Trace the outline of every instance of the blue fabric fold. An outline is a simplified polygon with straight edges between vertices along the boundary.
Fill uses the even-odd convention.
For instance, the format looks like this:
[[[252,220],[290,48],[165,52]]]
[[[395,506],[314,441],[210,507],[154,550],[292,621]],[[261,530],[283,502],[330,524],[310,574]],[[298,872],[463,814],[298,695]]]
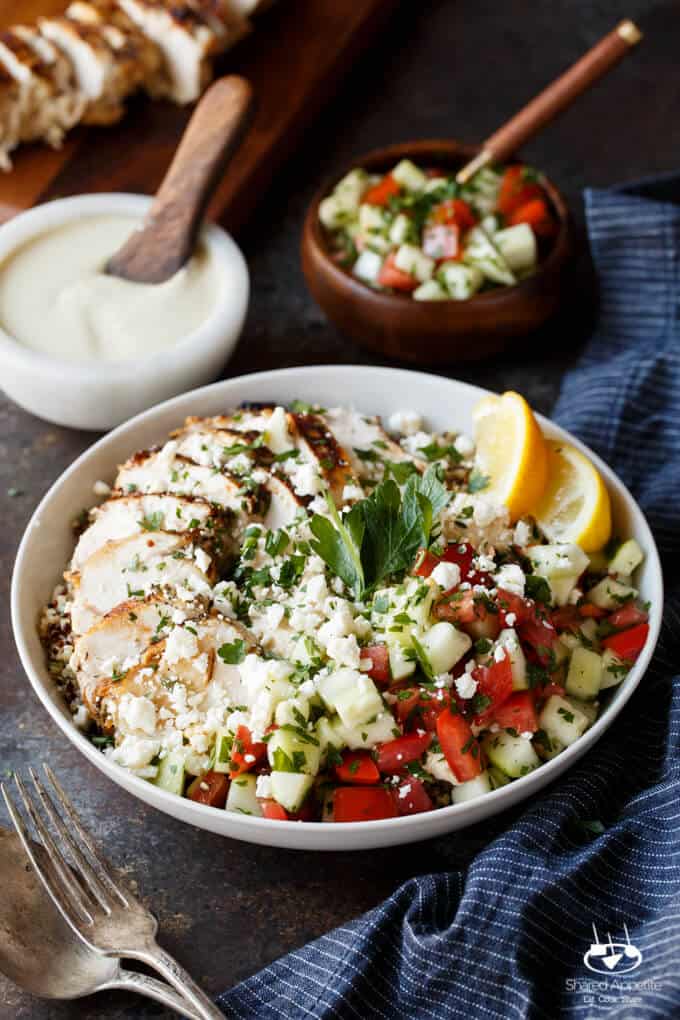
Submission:
[[[640,1020],[680,1016],[680,589],[677,572],[680,536],[680,207],[680,175],[585,195],[589,236],[600,285],[601,310],[598,328],[575,369],[566,376],[553,417],[600,453],[631,489],[652,525],[662,558],[667,593],[662,633],[651,668],[621,715],[596,746],[557,783],[525,805],[511,825],[456,871],[410,879],[379,907],[281,959],[219,998],[226,1016],[254,1020],[309,1017],[339,1020],[413,1020],[543,1018]],[[629,961],[643,960],[629,973],[595,973],[585,966],[583,957],[593,941],[625,941],[626,929],[630,940]],[[602,820],[604,832],[593,832],[584,820]]]

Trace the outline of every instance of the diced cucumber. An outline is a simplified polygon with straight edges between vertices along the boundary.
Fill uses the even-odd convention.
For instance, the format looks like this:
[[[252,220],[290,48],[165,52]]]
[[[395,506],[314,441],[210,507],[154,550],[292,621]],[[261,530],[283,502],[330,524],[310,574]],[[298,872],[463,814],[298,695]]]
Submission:
[[[498,639],[498,645],[505,648],[510,660],[512,675],[512,686],[515,691],[528,689],[526,659],[517,634],[515,630],[511,629],[505,629],[500,632]]]
[[[364,203],[360,205],[359,210],[358,219],[360,230],[364,232],[383,231],[388,226],[383,212],[380,207]]]
[[[367,675],[348,668],[342,668],[322,678],[318,686],[319,693],[328,707],[337,712],[343,724],[348,727],[356,727],[377,716],[384,710],[382,699],[374,683]]]
[[[447,179],[444,177],[434,177],[428,179],[424,189],[427,194],[447,187],[448,183]]]
[[[160,760],[157,773],[153,781],[155,785],[171,793],[181,796],[183,792],[185,779],[185,773],[184,754],[176,752],[170,752]]]
[[[598,551],[588,553],[589,565],[589,570],[594,573],[600,573],[607,572],[608,566],[608,561],[603,551]]]
[[[610,649],[605,649],[602,656],[602,676],[600,688],[602,690],[617,686],[627,675],[631,667],[621,659]]]
[[[630,576],[642,562],[644,558],[644,553],[635,539],[629,539],[621,544],[609,564],[609,569],[610,573]]]
[[[493,212],[496,207],[501,183],[501,175],[488,167],[484,167],[477,172],[466,186],[461,190],[461,196],[479,209],[483,216]]]
[[[339,181],[334,190],[333,195],[347,211],[358,212],[360,201],[365,191],[369,184],[368,176],[364,170],[360,169],[354,169]]]
[[[406,242],[412,235],[413,231],[412,221],[404,213],[399,213],[394,220],[389,230],[389,238],[392,244],[399,245]]]
[[[230,784],[225,807],[227,811],[231,811],[258,817],[262,814],[260,805],[256,796],[256,777],[249,773],[245,773],[232,780]]]
[[[231,765],[231,753],[234,736],[232,732],[222,729],[217,732],[215,746],[215,758],[213,766],[214,771],[222,773],[228,773]]]
[[[321,754],[320,742],[314,733],[306,730],[299,732],[295,729],[285,726],[275,729],[267,744],[267,752],[268,760],[273,770],[299,772],[314,775],[318,773],[320,764]],[[307,734],[304,738],[300,732]]]
[[[510,778],[506,775],[501,770],[494,767],[488,767],[487,772],[491,785],[492,790],[497,789],[511,782]]]
[[[472,645],[470,636],[459,630],[452,624],[446,621],[441,621],[435,624],[420,637],[420,642],[435,676],[441,674],[449,672],[453,667],[466,653]]]
[[[310,710],[309,702],[304,698],[299,696],[288,700],[280,702],[277,706],[275,712],[275,722],[278,726],[289,725],[301,725],[301,719],[309,720]]]
[[[449,293],[434,279],[430,279],[421,285],[412,292],[412,298],[419,301],[442,301],[449,300]]]
[[[363,235],[363,239],[366,246],[366,249],[384,255],[388,253],[392,246],[388,238],[382,234],[375,232],[371,232]]]
[[[599,644],[598,633],[598,623],[592,618],[586,618],[580,626],[579,631],[582,636],[582,643],[587,647]]]
[[[484,771],[478,776],[473,779],[455,786],[452,791],[452,802],[456,804],[465,802],[491,792],[493,788],[491,782],[488,772]]]
[[[415,673],[416,667],[415,659],[407,657],[407,648],[399,641],[393,639],[388,641],[390,669],[393,680],[399,680],[407,678]]]
[[[555,665],[557,666],[564,662],[569,657],[571,649],[567,647],[567,646],[563,639],[566,635],[562,634],[552,647]]]
[[[498,231],[494,234],[493,239],[511,270],[516,273],[520,273],[534,269],[537,263],[537,246],[535,234],[529,225],[524,222]]]
[[[395,720],[390,711],[383,710],[374,720],[354,727],[346,727],[339,718],[334,726],[335,731],[340,737],[343,745],[353,750],[360,749],[371,749],[376,745],[393,739],[399,735]]]
[[[499,733],[487,735],[484,739],[483,747],[490,763],[511,778],[518,778],[530,772],[539,765],[540,761],[529,739],[521,736],[514,736],[504,731]]]
[[[330,195],[321,201],[319,208],[319,217],[323,226],[330,230],[335,230],[340,228],[347,222],[352,213],[344,207],[335,195]]]
[[[425,187],[428,181],[427,177],[411,160],[405,159],[400,161],[397,165],[391,172],[391,176],[400,185],[408,190],[418,192],[422,191]]]
[[[565,686],[567,693],[583,700],[591,700],[597,697],[600,689],[602,673],[602,661],[600,655],[584,647],[578,646],[572,653]]]
[[[637,596],[637,590],[619,582],[610,577],[606,577],[596,584],[586,595],[586,600],[600,608],[607,610],[614,610],[621,607],[623,603]]]
[[[578,711],[585,715],[588,720],[589,726],[593,724],[599,715],[599,701],[585,701],[575,697],[571,696],[565,699]]]
[[[383,261],[382,256],[376,252],[365,248],[361,253],[354,264],[352,271],[356,277],[368,283],[376,283],[382,267]]]
[[[394,264],[396,268],[412,276],[417,280],[422,283],[428,280],[432,277],[435,266],[434,260],[425,255],[419,247],[406,243],[398,248],[394,258]]]
[[[299,810],[313,784],[314,780],[311,775],[277,771],[271,771],[272,797],[289,812],[294,813]]]
[[[552,544],[531,546],[527,551],[536,573],[550,580],[554,578],[570,578],[579,577],[589,565],[589,559],[579,546],[571,543]]]
[[[427,628],[434,599],[437,588],[433,581],[413,577],[408,579],[404,585],[400,586],[399,593],[395,595],[394,589],[386,589],[376,592],[375,599],[387,599],[390,604],[389,612],[383,613],[372,612],[373,628],[385,630],[385,638],[388,643],[398,643],[405,647],[411,646],[411,634]]]
[[[340,750],[345,746],[345,740],[339,731],[339,720],[335,717],[330,718],[322,715],[317,721],[316,726],[316,734],[319,741],[322,758],[326,756],[330,747]]]
[[[589,725],[589,720],[586,714],[575,707],[572,703],[557,695],[552,695],[546,703],[539,717],[539,726],[547,736],[551,747],[545,747],[545,752],[548,757],[552,757],[560,751],[574,743],[585,731]]]
[[[578,579],[578,575],[564,577],[553,577],[547,578],[551,590],[552,600],[557,606],[563,606],[567,604],[572,591],[576,586]]]
[[[500,252],[486,234],[480,227],[474,227],[468,232],[463,253],[463,260],[466,264],[476,266],[486,278],[496,283],[507,285],[512,285],[516,283],[516,278],[508,266]]]
[[[455,300],[466,300],[473,296],[481,287],[484,279],[484,273],[476,266],[453,262],[448,262],[441,266],[437,273],[438,278],[446,288],[451,297]]]

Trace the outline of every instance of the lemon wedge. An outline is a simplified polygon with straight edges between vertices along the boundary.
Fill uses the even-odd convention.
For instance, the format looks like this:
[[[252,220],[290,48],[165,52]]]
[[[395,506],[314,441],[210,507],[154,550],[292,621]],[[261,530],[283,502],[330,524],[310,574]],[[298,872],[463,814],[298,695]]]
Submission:
[[[548,478],[545,490],[533,513],[540,526],[551,541],[576,543],[586,552],[596,552],[604,546],[611,536],[612,527],[610,498],[600,474],[588,458],[571,445],[558,441],[548,441]]]
[[[525,514],[534,512],[546,485],[548,456],[547,445],[539,426],[526,400],[516,392],[509,391],[499,396],[488,396],[479,402],[473,413],[476,429],[476,457],[478,470],[490,480],[483,492],[508,507],[511,519],[515,520]]]

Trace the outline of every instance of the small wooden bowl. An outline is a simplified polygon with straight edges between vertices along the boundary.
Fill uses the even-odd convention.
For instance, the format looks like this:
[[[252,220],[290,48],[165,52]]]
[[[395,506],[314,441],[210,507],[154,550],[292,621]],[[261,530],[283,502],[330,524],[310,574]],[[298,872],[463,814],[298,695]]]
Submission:
[[[403,295],[391,295],[372,290],[334,262],[329,255],[327,235],[319,219],[319,205],[348,169],[317,191],[306,215],[301,244],[302,268],[311,293],[332,322],[356,342],[376,353],[411,362],[438,363],[479,359],[502,350],[512,338],[526,334],[542,325],[559,307],[565,287],[566,270],[573,254],[571,219],[566,204],[557,188],[546,178],[543,183],[559,226],[551,247],[535,274],[512,287],[500,287],[464,301],[420,302]],[[457,170],[480,150],[453,141],[425,140],[375,150],[352,163],[371,172],[385,172],[406,156],[420,165]]]

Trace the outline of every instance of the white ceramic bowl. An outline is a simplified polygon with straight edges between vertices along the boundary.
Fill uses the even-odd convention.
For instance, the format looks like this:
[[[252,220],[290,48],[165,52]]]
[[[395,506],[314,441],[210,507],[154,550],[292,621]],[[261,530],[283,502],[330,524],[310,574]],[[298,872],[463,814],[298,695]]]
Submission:
[[[540,420],[547,434],[571,441],[593,459],[606,480],[612,498],[616,532],[636,538],[647,555],[637,580],[642,599],[651,601],[649,638],[638,661],[591,729],[562,754],[528,775],[477,800],[415,816],[361,823],[285,823],[230,813],[176,797],[112,764],[76,729],[49,676],[36,628],[38,617],[74,548],[69,524],[82,507],[93,503],[92,486],[97,479],[113,479],[117,465],[132,452],[160,441],[188,415],[215,415],[245,400],[287,402],[295,398],[326,405],[351,404],[363,411],[387,416],[396,410],[417,409],[434,430],[450,428],[471,433],[473,407],[486,391],[437,376],[393,369],[355,366],[321,366],[260,373],[228,380],[176,398],[135,418],[95,444],[67,470],[44,497],[28,526],[17,555],[12,586],[12,615],[15,636],[21,659],[33,688],[58,726],[89,760],[126,790],[175,818],[222,835],[262,844],[309,850],[364,849],[414,841],[444,834],[491,816],[530,796],[566,770],[596,742],[626,703],[646,670],[657,640],[662,612],[663,588],[658,552],[645,518],[627,489],[607,466],[577,440],[545,419]]]
[[[59,425],[95,430],[109,429],[157,403],[213,380],[218,374],[235,346],[242,329],[249,299],[249,275],[244,257],[232,238],[218,226],[208,224],[200,235],[231,287],[223,289],[214,308],[201,327],[175,345],[148,357],[122,362],[72,362],[45,355],[21,345],[0,327],[0,384],[10,398],[35,415]],[[42,233],[76,219],[97,215],[145,215],[152,200],[146,196],[116,193],[102,193],[65,198],[40,205],[15,217],[0,227],[0,263],[19,247]]]

